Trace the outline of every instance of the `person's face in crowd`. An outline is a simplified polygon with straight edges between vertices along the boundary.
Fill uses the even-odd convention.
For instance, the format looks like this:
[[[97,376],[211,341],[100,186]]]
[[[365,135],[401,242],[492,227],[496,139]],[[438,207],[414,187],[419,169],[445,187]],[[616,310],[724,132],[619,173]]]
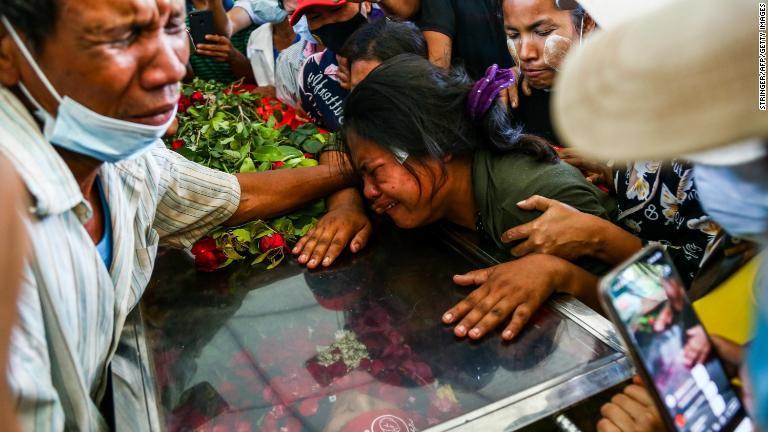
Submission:
[[[179,95],[179,82],[184,77],[189,54],[188,41],[184,23],[185,5],[184,0],[60,0],[59,15],[53,31],[33,54],[42,69],[58,92],[103,115],[123,120],[150,125],[165,124],[173,114]],[[51,113],[57,112],[56,102],[3,30],[0,46],[0,83],[12,87],[22,81],[35,98]]]
[[[378,214],[387,214],[399,228],[415,228],[441,219],[440,205],[445,194],[436,184],[442,174],[439,162],[434,160],[411,164],[413,173],[397,160],[390,150],[369,140],[362,138],[351,132],[347,137],[352,163],[363,178],[364,186],[363,193],[366,199],[370,201],[372,209]]]
[[[556,71],[544,62],[544,48],[546,39],[554,35],[571,40],[579,40],[579,31],[574,24],[570,11],[557,9],[553,0],[504,0],[503,5],[504,23],[507,36],[513,41],[518,54],[521,68],[529,84],[534,88],[543,89],[551,87],[554,81]]]
[[[307,9],[305,13],[310,30],[315,30],[326,25],[341,22],[347,21],[351,19],[360,12],[360,4],[352,2],[348,2],[338,6],[329,7],[327,6],[316,6]]]
[[[375,59],[368,60],[358,60],[352,63],[350,70],[350,80],[352,88],[356,87],[361,81],[367,77],[370,72],[377,67],[383,63],[379,60]]]

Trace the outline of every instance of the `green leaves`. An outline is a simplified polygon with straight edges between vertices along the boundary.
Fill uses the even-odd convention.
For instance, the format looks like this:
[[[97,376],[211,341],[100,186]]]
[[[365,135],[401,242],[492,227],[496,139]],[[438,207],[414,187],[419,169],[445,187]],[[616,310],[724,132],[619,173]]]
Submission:
[[[186,145],[178,149],[178,153],[188,159],[211,168],[231,173],[251,173],[270,170],[274,162],[283,162],[279,169],[289,169],[316,166],[318,161],[304,153],[316,154],[321,151],[328,141],[314,124],[303,124],[293,129],[287,125],[277,126],[295,117],[290,108],[278,101],[245,91],[239,91],[235,85],[229,86],[211,81],[207,82],[196,79],[190,84],[182,85],[183,98],[188,98],[186,111],[178,113],[179,127],[175,136],[166,139],[166,144],[169,148],[174,139],[183,139]],[[326,209],[322,200],[286,216],[267,221],[255,220],[234,228],[221,226],[208,234],[216,240],[217,246],[226,255],[227,260],[221,267],[247,259],[253,264],[265,263],[267,269],[274,268],[284,259],[285,251],[283,247],[275,247],[263,252],[259,245],[260,240],[275,233],[280,233],[288,244],[292,244],[311,229]]]
[[[185,112],[179,114],[179,128],[177,134],[167,141],[167,145],[174,139],[183,139],[190,145],[179,153],[193,161],[228,172],[258,172],[264,162],[284,161],[292,167],[315,166],[314,162],[302,162],[304,152],[317,153],[322,149],[323,143],[318,137],[322,138],[314,124],[305,124],[298,126],[295,131],[286,126],[277,129],[276,125],[284,120],[285,114],[280,110],[288,108],[276,101],[247,92],[232,91],[232,86],[196,80],[182,89],[186,98],[198,90],[206,95],[203,103],[189,106]],[[266,123],[261,119],[258,110],[270,113]],[[289,164],[290,159],[300,159]]]
[[[292,146],[282,145],[277,147],[282,155],[284,160],[291,158],[299,158],[303,157],[303,152],[297,148]]]
[[[256,172],[257,170],[253,161],[250,157],[246,157],[243,161],[240,167],[239,172],[243,173]]]
[[[321,151],[324,146],[324,144],[319,141],[315,139],[306,139],[302,145],[302,147],[306,152],[313,153],[317,153]]]

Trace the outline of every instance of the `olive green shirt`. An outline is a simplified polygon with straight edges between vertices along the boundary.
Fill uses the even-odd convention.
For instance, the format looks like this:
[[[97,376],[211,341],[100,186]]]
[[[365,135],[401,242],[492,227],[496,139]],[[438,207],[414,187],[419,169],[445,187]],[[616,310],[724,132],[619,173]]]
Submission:
[[[473,169],[473,183],[475,198],[479,213],[479,220],[485,233],[490,236],[499,248],[509,249],[510,245],[501,244],[501,235],[507,230],[518,225],[526,223],[540,216],[542,212],[524,210],[517,207],[517,203],[534,195],[538,195],[565,203],[583,212],[589,213],[610,220],[616,209],[615,200],[586,180],[579,170],[561,161],[553,164],[535,161],[532,157],[515,153],[492,153],[488,151],[479,151],[474,154]]]

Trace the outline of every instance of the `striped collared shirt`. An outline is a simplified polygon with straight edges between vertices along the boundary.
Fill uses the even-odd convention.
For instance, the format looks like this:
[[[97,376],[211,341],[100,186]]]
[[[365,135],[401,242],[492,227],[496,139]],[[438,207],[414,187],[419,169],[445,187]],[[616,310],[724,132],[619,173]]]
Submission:
[[[105,392],[107,367],[113,355],[128,312],[136,305],[146,286],[152,271],[158,244],[187,247],[213,227],[228,219],[239,208],[240,188],[235,177],[200,166],[159,145],[138,158],[114,164],[103,163],[99,176],[110,211],[113,233],[113,262],[108,270],[83,224],[90,218],[92,211],[72,174],[60,156],[43,137],[38,126],[17,98],[0,86],[0,151],[12,162],[25,184],[34,202],[28,224],[33,253],[26,264],[19,302],[19,319],[11,341],[9,367],[9,384],[16,397],[20,424],[25,431],[97,431],[108,429],[97,407]]]

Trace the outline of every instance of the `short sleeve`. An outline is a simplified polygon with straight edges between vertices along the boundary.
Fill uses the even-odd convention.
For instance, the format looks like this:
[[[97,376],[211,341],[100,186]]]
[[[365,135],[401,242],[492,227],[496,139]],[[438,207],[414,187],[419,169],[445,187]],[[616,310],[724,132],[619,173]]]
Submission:
[[[159,198],[153,226],[160,236],[162,243],[170,246],[184,248],[189,247],[202,236],[231,217],[239,207],[240,199],[240,184],[235,176],[208,168],[188,160],[176,153],[164,148],[156,148],[152,155],[157,163],[158,175],[160,180],[159,191]]]
[[[282,51],[277,57],[275,69],[275,79],[276,95],[279,100],[295,108],[300,106],[300,100],[298,79],[304,57],[303,52],[306,41],[299,41]]]
[[[456,33],[456,25],[455,12],[452,0],[422,0],[420,15],[417,23],[422,31],[435,31],[446,35],[453,39]]]
[[[534,195],[538,195],[556,200],[569,205],[580,211],[598,216],[605,219],[609,219],[615,205],[613,200],[605,193],[592,184],[586,181],[581,173],[576,169],[562,162],[556,164],[533,166],[529,168],[529,175],[521,176],[515,187],[519,192],[507,196],[502,205],[524,223],[534,219],[539,216],[541,212],[520,210],[515,203]]]

